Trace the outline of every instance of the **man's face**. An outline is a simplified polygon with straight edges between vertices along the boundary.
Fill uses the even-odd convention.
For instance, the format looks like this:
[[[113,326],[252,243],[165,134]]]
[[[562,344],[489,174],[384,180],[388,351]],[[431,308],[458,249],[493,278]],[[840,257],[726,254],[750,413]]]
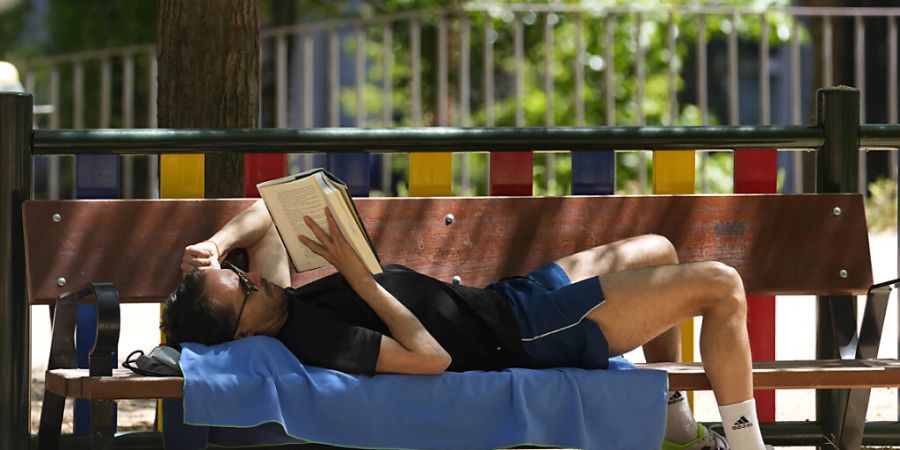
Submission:
[[[237,322],[239,313],[241,313],[234,338],[238,339],[246,336],[259,335],[275,336],[282,326],[287,313],[287,301],[283,289],[267,281],[258,274],[251,272],[245,273],[246,279],[259,288],[255,290],[248,290],[242,287],[239,276],[235,271],[227,269],[208,269],[203,272],[205,284],[204,294],[212,301],[218,303],[233,312],[233,316]],[[240,312],[243,303],[243,313]]]

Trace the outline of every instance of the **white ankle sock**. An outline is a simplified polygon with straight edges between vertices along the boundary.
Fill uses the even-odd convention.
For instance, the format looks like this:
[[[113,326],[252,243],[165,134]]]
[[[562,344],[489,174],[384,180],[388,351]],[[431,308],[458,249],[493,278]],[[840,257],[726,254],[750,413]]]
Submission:
[[[751,399],[743,402],[727,405],[721,405],[718,407],[721,415],[723,428],[732,450],[763,450],[765,449],[760,430],[755,405],[755,399]]]
[[[670,442],[678,444],[684,444],[696,438],[698,434],[697,424],[693,416],[685,393],[678,391],[670,391],[668,399],[665,439]]]

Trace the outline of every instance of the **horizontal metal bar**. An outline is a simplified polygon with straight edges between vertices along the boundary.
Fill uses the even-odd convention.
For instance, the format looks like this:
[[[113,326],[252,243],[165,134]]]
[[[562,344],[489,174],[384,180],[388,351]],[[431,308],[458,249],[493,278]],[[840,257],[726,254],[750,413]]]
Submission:
[[[96,50],[62,54],[36,58],[30,60],[28,64],[32,67],[39,65],[66,63],[83,61],[91,59],[113,58],[117,57],[133,55],[140,53],[150,52],[155,54],[155,44],[144,44],[134,46],[118,47]]]
[[[865,124],[860,126],[859,145],[862,147],[885,147],[896,148],[900,147],[900,125],[896,124]]]
[[[328,29],[333,29],[354,28],[362,26],[381,25],[392,22],[397,22],[411,20],[417,18],[423,18],[442,14],[442,12],[449,12],[455,9],[451,8],[444,8],[426,12],[422,11],[413,11],[385,14],[364,19],[360,18],[352,18],[321,20],[313,22],[307,22],[296,24],[260,29],[260,39],[270,38],[275,36],[291,34],[302,34],[311,33]]]
[[[734,12],[741,14],[758,14],[764,11],[784,13],[797,16],[896,16],[900,15],[900,8],[892,7],[761,7],[745,6],[741,7],[710,5],[695,6],[691,5],[655,5],[651,7],[617,7],[585,6],[558,4],[535,4],[527,3],[499,4],[491,2],[465,4],[462,9],[466,11],[493,11],[528,12],[545,13],[549,12],[564,13],[588,13],[600,15],[607,13],[622,14],[640,12],[666,14],[672,12],[691,14],[730,14]]]
[[[494,151],[579,149],[584,148],[642,149],[663,150],[725,148],[817,148],[823,144],[823,132],[815,126],[758,126],[652,127],[594,127],[410,128],[363,129],[353,128],[191,130],[177,129],[34,130],[33,155],[112,153],[121,154],[140,154],[206,152],[229,150],[251,153],[278,151],[318,151],[341,152],[384,151],[394,152],[419,151],[459,151],[490,150]]]
[[[896,152],[900,146],[900,145],[895,145],[893,146],[861,146],[860,151],[872,152],[873,151],[885,151]]]
[[[455,14],[506,11],[517,13],[583,13],[595,15],[640,13],[661,14],[677,13],[682,14],[759,14],[763,12],[783,13],[795,16],[826,16],[839,17],[872,16],[878,17],[891,16],[900,16],[900,8],[880,7],[851,8],[843,7],[740,7],[705,5],[701,6],[683,5],[671,5],[647,7],[598,7],[558,4],[532,4],[528,3],[504,4],[486,2],[482,3],[471,3],[461,6],[449,6],[428,11],[413,11],[385,14],[367,18],[353,17],[324,20],[260,29],[260,38],[265,39],[289,34],[308,33],[331,29],[347,29],[365,25],[380,25],[386,22],[407,21],[415,18],[422,19]]]

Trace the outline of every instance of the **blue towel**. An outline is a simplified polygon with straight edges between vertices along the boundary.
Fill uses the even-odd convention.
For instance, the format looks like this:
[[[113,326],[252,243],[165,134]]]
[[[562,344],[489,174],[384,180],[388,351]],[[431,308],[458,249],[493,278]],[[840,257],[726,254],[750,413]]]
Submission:
[[[637,369],[623,359],[615,358],[609,370],[555,369],[540,370],[512,369],[496,372],[447,373],[437,376],[381,375],[372,377],[349,375],[337,371],[302,365],[279,340],[259,336],[214,346],[184,344],[181,363],[184,374],[184,419],[186,424],[216,427],[256,427],[260,443],[307,441],[362,448],[475,449],[530,445],[591,449],[658,449],[663,438],[666,409],[667,379],[665,372]],[[242,445],[250,437],[246,434],[210,429],[210,440],[216,435],[232,442],[214,442],[220,445]],[[283,441],[272,437],[285,432]]]

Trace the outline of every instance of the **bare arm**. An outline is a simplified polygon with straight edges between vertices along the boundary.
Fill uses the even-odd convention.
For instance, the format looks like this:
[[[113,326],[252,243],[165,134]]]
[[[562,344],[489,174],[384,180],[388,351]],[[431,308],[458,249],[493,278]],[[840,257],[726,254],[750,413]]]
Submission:
[[[320,242],[315,242],[303,236],[298,236],[301,242],[330,263],[341,273],[355,291],[374,311],[390,330],[392,337],[382,336],[379,355],[376,365],[376,371],[380,373],[436,374],[444,372],[451,363],[451,357],[412,313],[389,292],[376,282],[352,247],[348,244],[339,230],[330,210],[326,209],[330,233],[318,227],[311,218],[306,217],[305,221]]]
[[[206,267],[217,268],[223,255],[236,248],[246,248],[250,247],[264,237],[269,230],[274,227],[269,214],[262,200],[257,200],[254,204],[238,214],[207,240],[186,247],[183,257],[181,266],[182,272],[187,272],[196,267],[202,268]]]

